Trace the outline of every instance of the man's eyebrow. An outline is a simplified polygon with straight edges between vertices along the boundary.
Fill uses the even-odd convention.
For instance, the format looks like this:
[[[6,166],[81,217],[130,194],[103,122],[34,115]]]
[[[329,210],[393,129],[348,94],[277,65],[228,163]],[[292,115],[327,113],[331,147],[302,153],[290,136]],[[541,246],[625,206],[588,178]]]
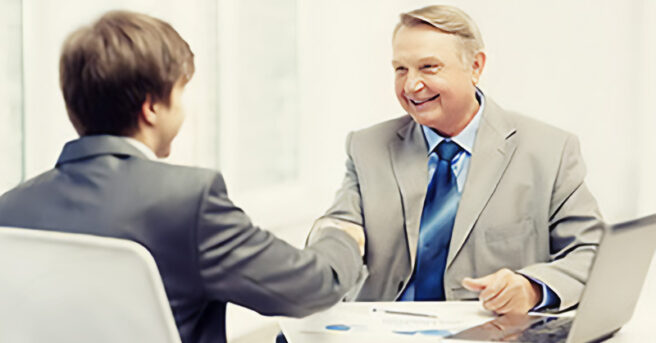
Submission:
[[[417,64],[421,65],[428,64],[438,64],[442,65],[443,64],[442,60],[435,56],[430,56],[428,57],[424,57],[417,60]],[[391,62],[392,66],[396,67],[397,66],[403,65],[403,63],[396,60],[392,60]]]
[[[428,57],[424,57],[418,60],[419,64],[443,64],[442,61],[442,60],[435,56],[432,56]]]

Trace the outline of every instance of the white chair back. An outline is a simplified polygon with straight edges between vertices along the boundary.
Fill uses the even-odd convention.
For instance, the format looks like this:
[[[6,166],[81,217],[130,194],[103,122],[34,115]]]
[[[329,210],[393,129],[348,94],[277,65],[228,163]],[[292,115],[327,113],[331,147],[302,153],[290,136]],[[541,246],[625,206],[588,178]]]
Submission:
[[[180,339],[160,276],[153,258],[143,246],[132,241],[87,235],[0,227],[0,342],[24,343],[41,342],[57,343],[94,342],[153,342],[180,343]]]

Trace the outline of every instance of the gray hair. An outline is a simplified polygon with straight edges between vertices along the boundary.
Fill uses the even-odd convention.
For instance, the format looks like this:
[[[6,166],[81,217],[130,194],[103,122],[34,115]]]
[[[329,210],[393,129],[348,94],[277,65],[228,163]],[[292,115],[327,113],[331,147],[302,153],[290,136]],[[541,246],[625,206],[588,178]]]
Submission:
[[[405,13],[400,13],[400,21],[395,28],[393,38],[402,26],[410,27],[424,24],[429,25],[442,31],[448,33],[455,35],[462,43],[463,49],[461,57],[464,59],[471,60],[475,54],[484,48],[483,39],[477,26],[470,16],[460,9],[453,6],[443,5],[433,5],[418,9]]]

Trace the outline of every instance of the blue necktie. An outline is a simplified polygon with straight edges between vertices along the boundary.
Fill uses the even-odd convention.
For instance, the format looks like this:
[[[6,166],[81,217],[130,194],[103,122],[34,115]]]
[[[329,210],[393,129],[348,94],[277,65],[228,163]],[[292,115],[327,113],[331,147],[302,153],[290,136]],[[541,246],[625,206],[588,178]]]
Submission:
[[[435,173],[429,183],[421,219],[417,253],[417,263],[414,277],[415,287],[415,301],[445,300],[443,278],[453,226],[461,194],[457,190],[457,181],[451,167],[452,161],[461,149],[454,141],[442,141],[436,148],[439,159]]]

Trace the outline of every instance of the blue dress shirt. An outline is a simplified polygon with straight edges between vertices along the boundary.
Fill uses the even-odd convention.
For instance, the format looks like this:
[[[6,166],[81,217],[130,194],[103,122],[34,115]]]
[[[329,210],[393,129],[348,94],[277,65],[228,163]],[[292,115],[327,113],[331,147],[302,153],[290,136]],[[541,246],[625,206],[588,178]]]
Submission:
[[[463,149],[454,158],[452,165],[452,169],[457,181],[457,189],[460,194],[462,192],[468,172],[475,139],[485,105],[485,96],[477,87],[476,92],[476,98],[480,105],[479,109],[473,118],[465,128],[456,136],[448,138],[443,137],[427,126],[421,126],[425,137],[429,154],[428,167],[428,180],[432,179],[437,167],[438,157],[436,153],[432,153],[437,145],[444,140],[451,140],[457,143]],[[556,294],[547,286],[542,282],[529,277],[530,280],[542,286],[543,297],[541,302],[531,310],[535,311],[556,306],[560,300]],[[399,299],[401,301],[413,301],[415,297],[415,283],[411,281]]]

